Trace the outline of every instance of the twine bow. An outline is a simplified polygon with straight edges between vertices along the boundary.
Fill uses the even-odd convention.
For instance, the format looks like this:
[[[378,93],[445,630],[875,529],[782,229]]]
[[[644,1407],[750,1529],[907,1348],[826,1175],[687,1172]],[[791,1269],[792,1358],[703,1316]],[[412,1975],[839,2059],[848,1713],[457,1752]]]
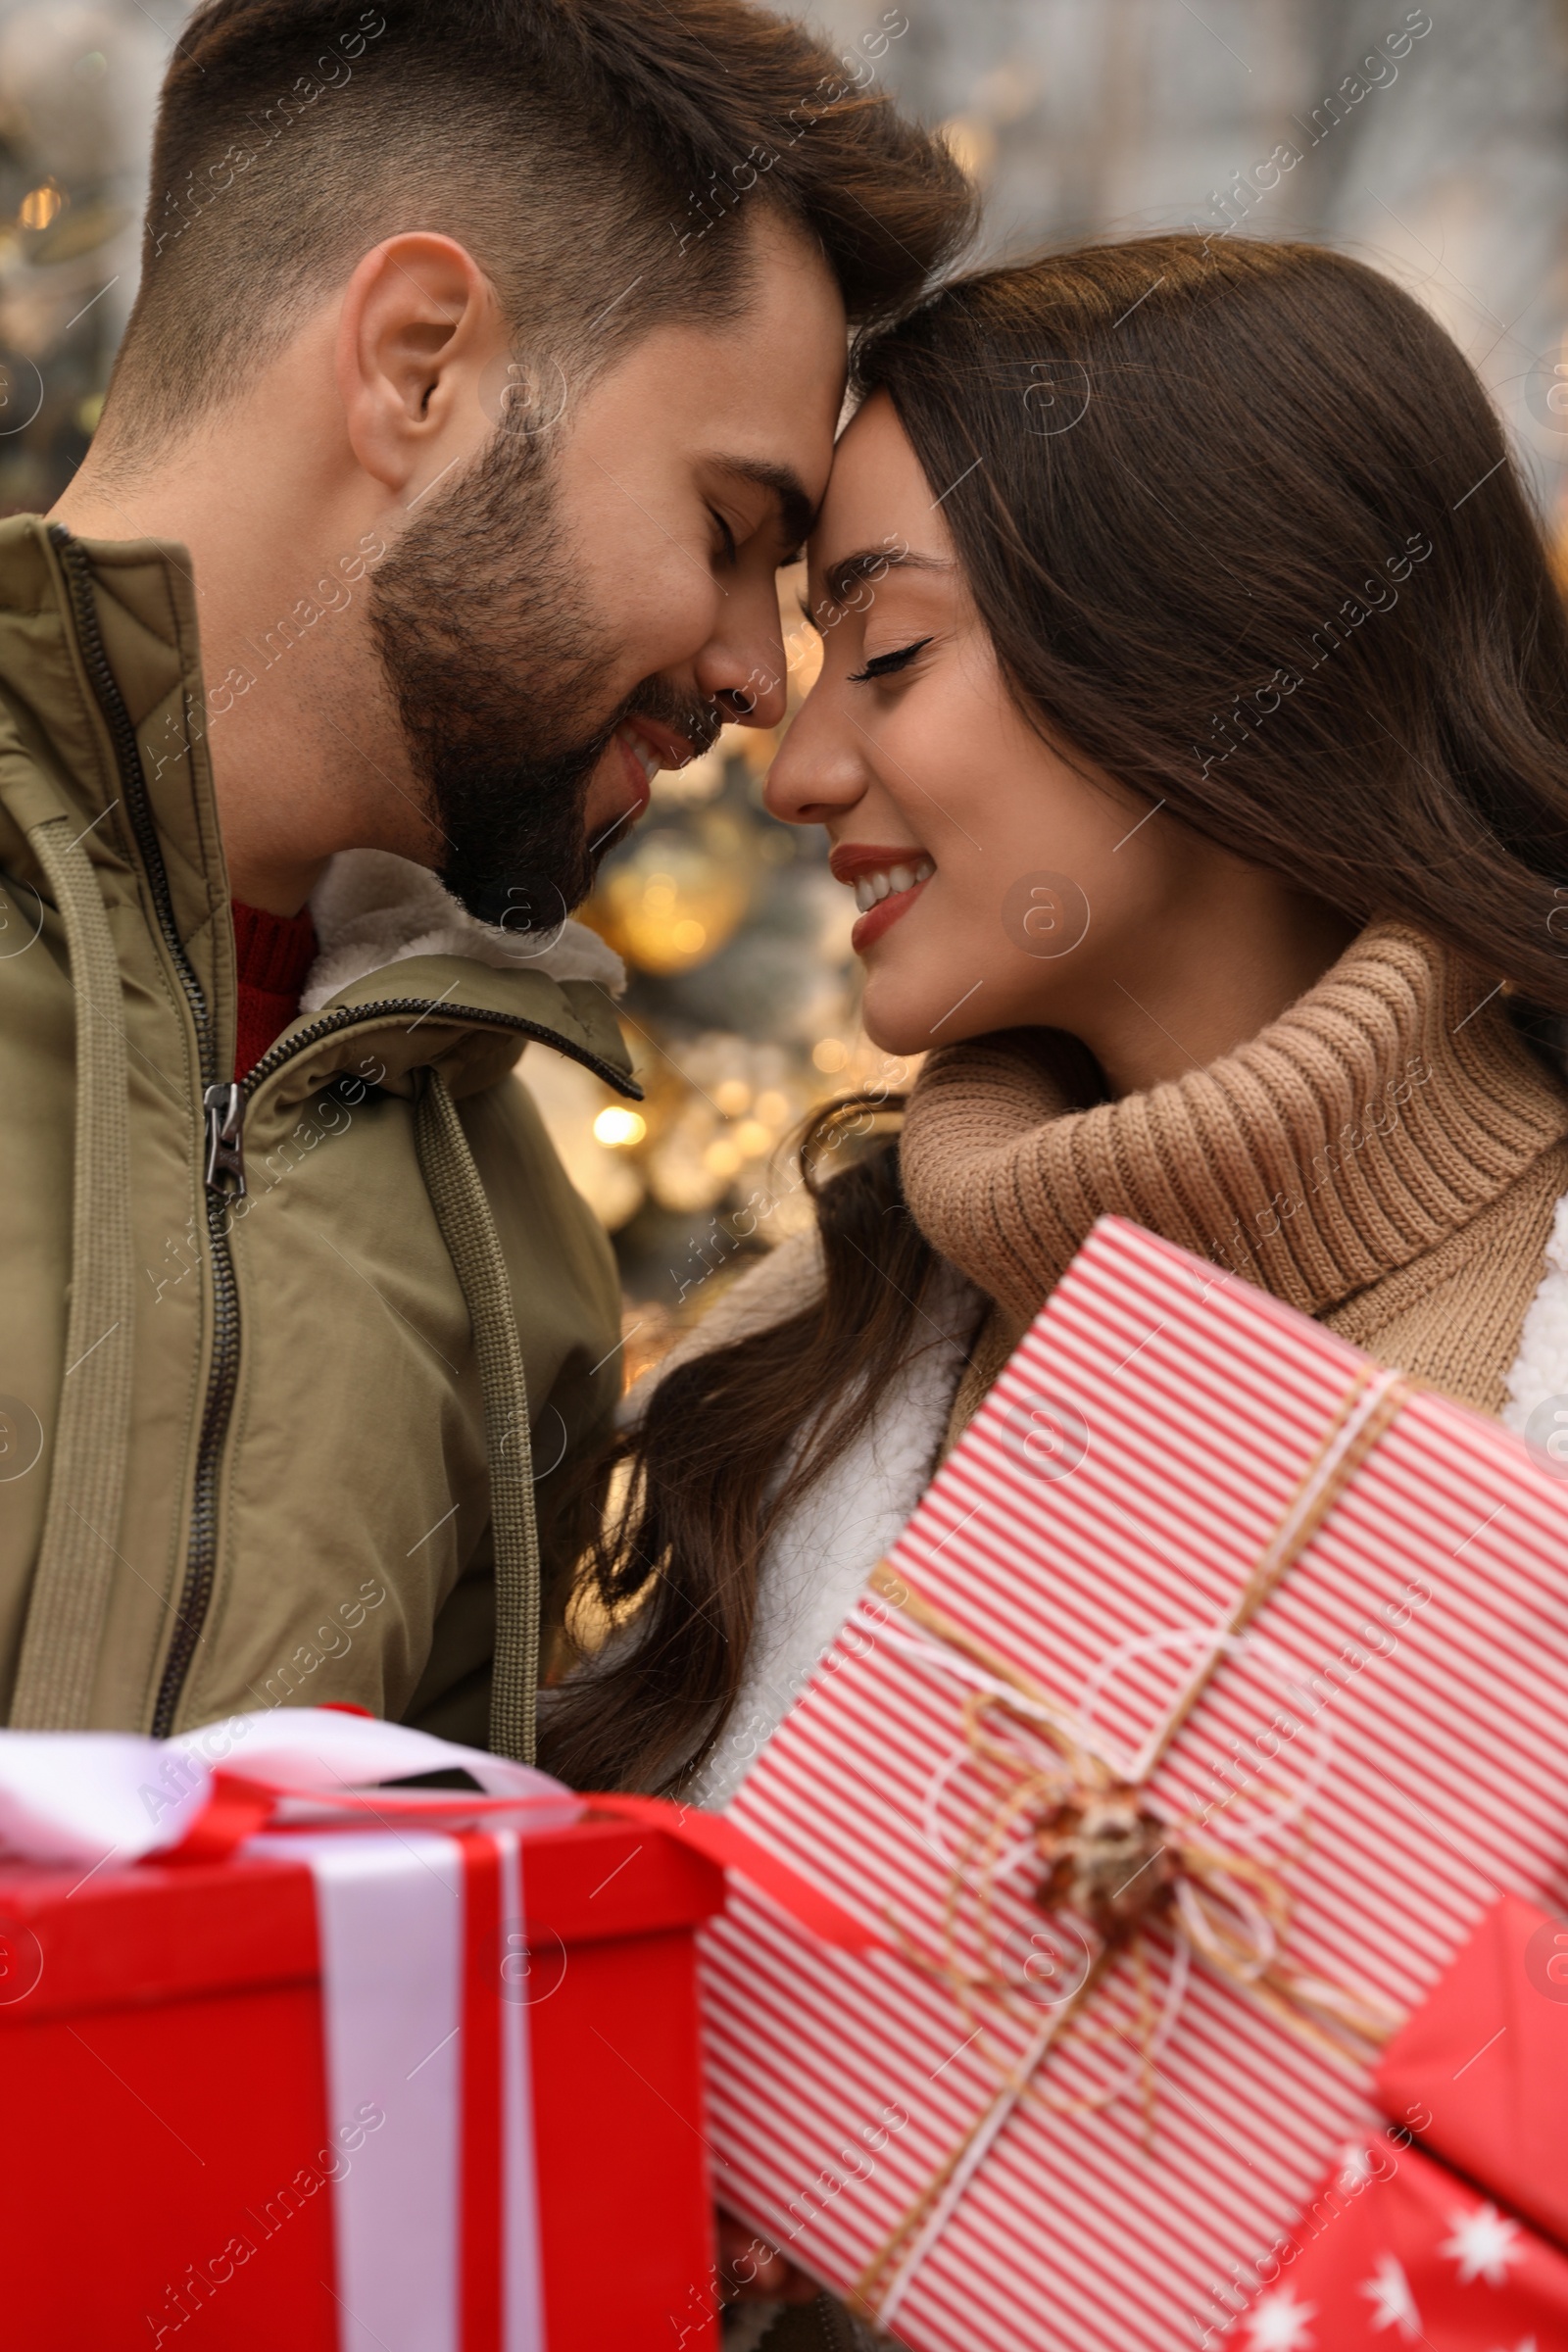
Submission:
[[[1204,1837],[1203,1825],[1152,1796],[1149,1787],[1206,1690],[1220,1659],[1237,1651],[1243,1636],[1410,1395],[1398,1375],[1369,1366],[1357,1375],[1274,1532],[1225,1618],[1196,1636],[1194,1657],[1165,1712],[1134,1758],[1111,1761],[1096,1746],[1088,1730],[1010,1661],[965,1630],[884,1560],[870,1578],[871,1592],[894,1612],[875,1633],[906,1655],[965,1684],[962,1761],[970,1762],[995,1790],[995,1804],[978,1812],[954,1856],[944,1906],[942,1950],[926,1952],[894,1921],[894,1931],[910,1962],[943,1982],[970,2017],[988,1996],[1014,2017],[1038,2013],[1038,1993],[1008,1975],[998,1954],[994,1890],[1030,1851],[1040,1870],[1034,1900],[1044,1914],[1083,1929],[1084,1973],[1036,2026],[1019,2060],[1000,2063],[997,2088],[896,2224],[855,2283],[854,2298],[866,2316],[886,2323],[1017,2104],[1029,2092],[1068,2112],[1105,2106],[1142,2075],[1147,2130],[1152,2128],[1155,2058],[1177,2020],[1194,1955],[1313,2047],[1337,2061],[1364,2065],[1398,2023],[1396,2013],[1372,1996],[1317,1981],[1286,1960],[1290,1900],[1277,1869],[1257,1856]],[[1066,2100],[1034,2082],[1103,1979],[1124,1954],[1134,1961],[1143,2033],[1131,2069],[1106,2091]],[[1176,1952],[1162,2016],[1153,2016],[1146,1936],[1162,1926],[1175,1932]],[[972,1893],[981,1966],[964,1966],[958,1949],[966,1893]],[[984,2016],[971,2039],[985,2041]]]

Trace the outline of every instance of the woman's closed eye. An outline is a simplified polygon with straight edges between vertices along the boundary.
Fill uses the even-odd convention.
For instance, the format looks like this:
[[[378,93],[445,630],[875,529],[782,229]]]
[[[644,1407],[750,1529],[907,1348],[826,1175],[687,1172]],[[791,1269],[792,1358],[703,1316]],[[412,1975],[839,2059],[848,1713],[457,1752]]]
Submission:
[[[893,675],[906,667],[933,640],[927,635],[892,652],[868,659],[863,669],[850,674],[850,682],[858,683],[870,682]]]

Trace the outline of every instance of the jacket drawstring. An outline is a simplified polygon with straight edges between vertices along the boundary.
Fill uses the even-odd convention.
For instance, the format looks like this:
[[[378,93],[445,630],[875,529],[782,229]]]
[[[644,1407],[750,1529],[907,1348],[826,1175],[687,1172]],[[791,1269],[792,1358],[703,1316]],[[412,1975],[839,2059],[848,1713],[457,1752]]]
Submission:
[[[67,815],[33,824],[26,834],[48,880],[66,933],[74,988],[75,1034],[75,1102],[72,1227],[72,1275],[66,1354],[44,1527],[25,1623],[9,1722],[20,1730],[71,1730],[87,1728],[117,1551],[128,1454],[132,1379],[134,1254],[132,1236],[127,1055],[121,967],[97,875]]]
[[[515,1761],[533,1762],[540,1643],[540,1575],[526,1379],[509,1277],[490,1207],[452,1096],[438,1070],[430,1069],[421,1094],[416,1120],[416,1149],[428,1195],[467,1305],[481,1379],[489,1464],[496,1591],[496,1642],[488,1740],[492,1751]]]

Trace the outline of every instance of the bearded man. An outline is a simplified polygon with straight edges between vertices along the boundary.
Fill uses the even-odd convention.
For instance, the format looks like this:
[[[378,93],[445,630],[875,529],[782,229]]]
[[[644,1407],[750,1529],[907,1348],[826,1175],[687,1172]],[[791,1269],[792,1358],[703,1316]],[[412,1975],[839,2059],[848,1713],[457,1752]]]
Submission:
[[[633,1095],[607,950],[565,917],[665,766],[703,751],[725,719],[766,727],[782,714],[775,567],[792,554],[826,481],[851,325],[906,305],[968,232],[971,198],[949,158],[880,96],[871,56],[841,63],[798,28],[735,0],[213,0],[183,30],[162,94],[141,288],[91,453],[54,514],[0,523],[0,1155],[7,1311],[0,1333],[0,1681],[13,1726],[171,1732],[263,1705],[348,1702],[517,1757],[530,1754],[539,1642],[575,1546],[569,1513],[546,1507],[605,1427],[618,1390],[617,1293],[608,1243],[568,1185],[513,1067],[522,1050],[563,1053]]]

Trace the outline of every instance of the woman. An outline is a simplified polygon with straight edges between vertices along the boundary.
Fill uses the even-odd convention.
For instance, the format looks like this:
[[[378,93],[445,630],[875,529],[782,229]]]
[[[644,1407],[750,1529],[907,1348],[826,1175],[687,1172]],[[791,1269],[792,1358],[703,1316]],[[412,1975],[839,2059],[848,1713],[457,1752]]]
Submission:
[[[592,1565],[598,1598],[633,1626],[558,1704],[551,1761],[579,1784],[678,1788],[723,1802],[1098,1214],[1119,1212],[1260,1284],[1411,1376],[1522,1425],[1568,1384],[1568,1092],[1550,1052],[1568,997],[1568,633],[1534,519],[1480,383],[1423,309],[1360,264],[1318,249],[1170,236],[1095,249],[956,283],[859,355],[860,394],[811,547],[809,612],[824,635],[823,669],[771,772],[773,812],[828,831],[835,876],[858,893],[866,1034],[895,1054],[927,1054],[898,1136],[822,1174],[845,1113],[816,1122],[818,1235],[764,1261],[667,1364],[624,1440],[629,1499]]]

